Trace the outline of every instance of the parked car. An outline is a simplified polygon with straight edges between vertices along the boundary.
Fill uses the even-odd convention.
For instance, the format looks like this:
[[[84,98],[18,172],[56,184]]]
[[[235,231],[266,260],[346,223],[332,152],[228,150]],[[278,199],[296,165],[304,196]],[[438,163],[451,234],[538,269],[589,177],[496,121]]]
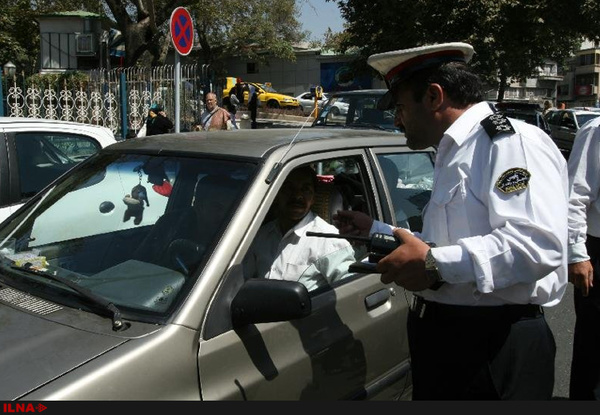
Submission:
[[[258,107],[279,108],[299,108],[299,101],[294,97],[277,92],[270,83],[242,82],[244,90],[244,97],[243,102],[247,105],[249,101],[248,91],[249,85],[253,85],[255,88],[258,95]],[[228,97],[236,83],[236,78],[232,77],[226,77],[226,85],[223,91],[223,101],[225,102],[229,99]]]
[[[110,129],[102,126],[55,120],[13,117],[0,117],[0,170],[0,221],[4,220],[31,197],[67,170],[104,147],[116,142],[114,135]]]
[[[400,129],[394,125],[395,110],[381,110],[376,107],[379,100],[388,90],[382,89],[367,89],[365,90],[360,90],[331,93],[318,118],[314,120],[312,127],[338,127],[371,128],[396,132],[400,132]]]
[[[308,91],[296,96],[297,101],[298,99],[300,109],[304,115],[308,115],[312,114],[315,107],[315,100],[313,95]],[[321,111],[325,102],[326,102],[329,96],[325,93],[321,93],[321,98],[319,98],[317,103],[319,111]]]
[[[530,124],[537,126],[549,135],[551,135],[551,131],[549,126],[543,115],[542,108],[539,104],[526,102],[501,101],[493,103],[497,111],[502,113],[511,118],[522,120]]]
[[[551,136],[558,146],[558,147],[567,152],[571,150],[575,136],[580,127],[588,121],[599,116],[600,116],[600,112],[583,110],[567,109],[563,109],[561,110],[553,110],[547,113],[545,118],[549,125],[551,130]]]
[[[359,210],[388,223],[421,229],[420,213],[429,199],[433,178],[433,149],[414,151],[407,148],[404,135],[367,129],[306,129],[293,133],[286,128],[169,134],[119,142],[90,157],[36,195],[8,221],[0,222],[0,342],[4,359],[0,359],[0,400],[280,400],[409,399],[412,393],[406,322],[411,293],[397,286],[381,284],[380,277],[361,267],[369,259],[368,250],[355,241],[357,266],[336,282],[311,290],[300,282],[251,278],[244,274],[244,258],[260,226],[272,217],[275,197],[293,168],[309,164],[319,172],[314,211],[328,222],[339,208]],[[144,187],[148,205],[133,212],[123,199]],[[160,206],[160,216],[145,215],[153,206]],[[127,212],[143,216],[135,226]]]

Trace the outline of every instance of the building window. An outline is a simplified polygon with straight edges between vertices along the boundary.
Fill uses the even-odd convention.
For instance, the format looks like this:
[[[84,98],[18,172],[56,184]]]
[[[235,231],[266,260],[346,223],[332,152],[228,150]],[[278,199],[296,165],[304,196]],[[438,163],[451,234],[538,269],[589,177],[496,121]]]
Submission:
[[[563,84],[565,85],[558,85],[557,88],[557,95],[562,96],[570,95],[569,94],[569,85],[567,84]]]
[[[580,55],[579,58],[579,64],[580,66],[589,65],[594,65],[595,63],[595,54],[591,54]]]
[[[258,64],[254,62],[248,62],[247,64],[247,68],[246,72],[249,74],[255,74],[259,73],[258,66]]]

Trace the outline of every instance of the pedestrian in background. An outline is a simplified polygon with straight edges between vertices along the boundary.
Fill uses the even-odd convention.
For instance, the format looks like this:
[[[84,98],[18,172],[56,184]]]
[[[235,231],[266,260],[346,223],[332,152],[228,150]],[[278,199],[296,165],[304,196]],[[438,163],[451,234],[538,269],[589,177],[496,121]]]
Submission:
[[[227,109],[229,112],[231,120],[233,127],[233,129],[238,129],[238,128],[236,120],[236,114],[239,107],[240,102],[235,94],[230,93],[229,98],[227,101]]]
[[[205,102],[206,104],[206,109],[201,116],[200,123],[196,126],[196,130],[203,130],[207,131],[212,130],[230,130],[234,129],[229,112],[225,109],[218,106],[216,93],[210,92],[206,94]]]
[[[569,243],[568,274],[569,280],[574,286],[574,306],[576,317],[572,355],[569,398],[573,400],[600,400],[600,290],[600,216],[600,117],[585,124],[576,135],[568,162],[570,186],[569,213]]]
[[[251,124],[251,129],[257,129],[257,116],[258,98],[255,86],[249,83],[249,99],[248,108],[250,112]]]
[[[542,112],[544,116],[545,115],[552,110],[553,107],[551,102],[548,100],[547,99],[544,103],[544,107]]]
[[[153,103],[150,108],[146,122],[146,131],[145,135],[148,136],[169,133],[174,126],[173,122],[168,118],[162,106],[156,103]]]
[[[423,212],[423,233],[414,233],[375,221],[356,211],[340,211],[334,219],[342,234],[382,232],[395,235],[403,243],[375,265],[383,283],[394,283],[414,293],[407,324],[413,382],[413,400],[530,400],[551,399],[554,385],[555,339],[544,317],[543,308],[559,304],[567,284],[567,244],[568,178],[566,161],[552,140],[538,127],[494,113],[484,100],[481,79],[466,66],[473,54],[473,47],[459,42],[427,46],[372,55],[367,62],[384,77],[389,90],[379,104],[384,110],[396,108],[395,124],[403,129],[410,149],[437,148],[433,187],[430,201]]]

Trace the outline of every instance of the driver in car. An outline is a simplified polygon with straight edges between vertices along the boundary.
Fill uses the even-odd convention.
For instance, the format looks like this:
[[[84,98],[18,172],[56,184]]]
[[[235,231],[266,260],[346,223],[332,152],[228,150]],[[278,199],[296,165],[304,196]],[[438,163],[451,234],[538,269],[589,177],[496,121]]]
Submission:
[[[354,251],[350,243],[344,239],[331,238],[315,238],[307,236],[306,232],[338,233],[337,227],[329,224],[311,210],[315,200],[315,190],[317,182],[316,172],[309,166],[303,166],[293,170],[285,181],[276,198],[277,217],[260,228],[244,261],[244,273],[247,278],[253,277],[297,281],[303,283],[310,291],[338,280],[348,275],[348,268],[355,260]]]

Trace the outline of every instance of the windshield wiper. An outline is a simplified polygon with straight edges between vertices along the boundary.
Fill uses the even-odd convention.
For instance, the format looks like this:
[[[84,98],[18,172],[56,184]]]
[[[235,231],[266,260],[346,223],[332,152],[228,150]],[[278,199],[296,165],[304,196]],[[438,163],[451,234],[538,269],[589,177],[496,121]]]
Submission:
[[[53,273],[34,268],[30,262],[28,262],[19,267],[13,263],[10,268],[17,270],[24,271],[36,275],[42,276],[61,283],[70,288],[84,298],[89,300],[98,305],[112,314],[112,322],[113,330],[119,330],[123,327],[123,323],[120,310],[111,302],[104,298],[95,294],[90,290],[77,284],[65,277],[56,275]]]

